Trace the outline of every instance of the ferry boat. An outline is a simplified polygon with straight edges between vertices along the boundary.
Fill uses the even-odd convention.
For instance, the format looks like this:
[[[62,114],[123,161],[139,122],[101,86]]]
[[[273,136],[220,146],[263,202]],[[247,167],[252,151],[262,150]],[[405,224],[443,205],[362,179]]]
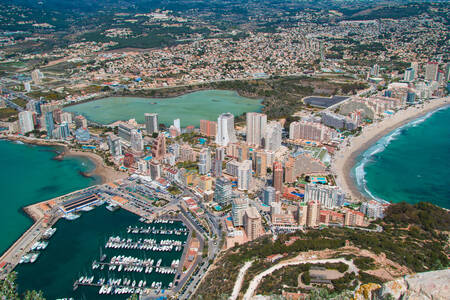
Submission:
[[[121,208],[120,207],[120,206],[116,204],[111,204],[105,207],[107,208],[107,209],[112,212],[116,211]]]
[[[96,207],[90,206],[85,206],[80,209],[81,210],[85,212],[91,211]]]
[[[74,220],[79,218],[81,216],[78,214],[73,213],[69,213],[65,215],[64,218],[68,220]]]

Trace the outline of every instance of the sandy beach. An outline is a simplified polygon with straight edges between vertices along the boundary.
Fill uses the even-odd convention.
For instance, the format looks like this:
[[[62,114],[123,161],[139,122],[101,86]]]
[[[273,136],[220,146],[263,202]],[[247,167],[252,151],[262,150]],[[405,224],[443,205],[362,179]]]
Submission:
[[[362,152],[366,150],[384,136],[395,129],[441,107],[445,106],[450,104],[450,97],[444,97],[446,98],[434,99],[425,103],[410,107],[384,119],[380,122],[374,123],[364,128],[359,136],[351,138],[348,146],[346,141],[342,144],[340,148],[333,157],[332,162],[332,170],[336,177],[337,185],[341,187],[346,194],[351,197],[352,202],[356,202],[367,198],[359,190],[350,174],[351,170],[354,166],[357,158]]]
[[[33,138],[29,138],[22,136],[17,136],[10,135],[1,137],[13,141],[19,141],[24,143],[37,145],[42,146],[56,146],[64,148],[64,152],[56,157],[58,159],[63,159],[64,156],[81,157],[85,157],[91,160],[95,165],[95,169],[87,175],[89,176],[96,175],[101,178],[102,183],[110,182],[127,177],[127,173],[114,170],[112,167],[108,166],[103,162],[103,158],[98,155],[94,153],[85,151],[70,149],[68,145],[64,143],[53,141],[48,141],[40,139]]]
[[[96,154],[91,152],[87,152],[79,150],[70,149],[66,147],[65,151],[64,156],[69,157],[85,157],[91,160],[95,165],[95,169],[87,175],[96,175],[101,177],[102,183],[110,182],[127,177],[129,175],[125,172],[115,171],[113,168],[108,166],[104,164],[103,158]]]

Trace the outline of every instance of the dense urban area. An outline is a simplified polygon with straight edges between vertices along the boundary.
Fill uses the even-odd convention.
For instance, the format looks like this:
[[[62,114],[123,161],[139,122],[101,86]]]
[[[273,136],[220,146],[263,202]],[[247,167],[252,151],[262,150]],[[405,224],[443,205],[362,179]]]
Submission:
[[[142,226],[128,229],[131,233],[171,234],[171,239],[135,241],[111,237],[104,247],[180,253],[180,258],[165,266],[149,261],[116,256],[92,262],[92,269],[107,267],[110,271],[173,274],[171,284],[79,277],[72,287],[97,286],[99,295],[125,295],[139,299],[410,299],[401,297],[433,292],[437,300],[448,298],[450,216],[447,210],[428,203],[406,204],[377,199],[356,187],[351,173],[356,157],[382,136],[410,120],[449,104],[450,79],[449,2],[369,1],[184,1],[184,6],[174,1],[101,1],[97,4],[82,0],[74,7],[65,1],[61,8],[55,0],[28,4],[22,1],[0,1],[0,137],[11,141],[59,147],[55,159],[76,155],[90,158],[97,168],[86,176],[101,176],[102,183],[23,208],[35,223],[0,257],[0,298],[22,299],[14,282],[16,265],[34,263],[47,244],[59,219],[73,220],[102,203],[112,212],[120,208],[139,216]],[[186,114],[172,115],[173,122],[161,122],[162,114],[152,111],[152,107],[190,92],[235,91],[239,97],[250,98],[260,109],[237,114],[215,108],[212,99],[213,118],[200,119],[189,125]],[[75,110],[108,97],[139,97],[148,100],[148,110],[105,124]],[[42,299],[46,290],[27,292],[24,299]],[[429,291],[431,282],[447,286],[441,290]],[[186,236],[186,242],[172,236]],[[196,106],[187,109],[194,114]]]

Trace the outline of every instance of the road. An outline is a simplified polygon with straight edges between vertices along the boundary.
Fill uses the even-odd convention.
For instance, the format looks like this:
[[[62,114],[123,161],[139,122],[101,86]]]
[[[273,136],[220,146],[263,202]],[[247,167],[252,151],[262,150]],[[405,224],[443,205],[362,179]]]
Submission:
[[[274,266],[264,271],[253,278],[250,282],[248,289],[244,295],[243,300],[251,300],[257,288],[264,277],[273,272],[286,266],[302,264],[310,263],[311,264],[339,263],[343,263],[348,264],[349,268],[347,272],[355,272],[357,275],[359,271],[353,263],[353,261],[348,261],[344,258],[330,259],[324,259],[308,260],[304,258],[304,257],[300,255],[295,258],[285,261],[281,262]]]
[[[245,275],[247,271],[251,266],[253,262],[253,260],[247,262],[242,266],[240,270],[234,286],[232,294],[229,300],[236,300],[238,296],[241,289],[244,278]]]

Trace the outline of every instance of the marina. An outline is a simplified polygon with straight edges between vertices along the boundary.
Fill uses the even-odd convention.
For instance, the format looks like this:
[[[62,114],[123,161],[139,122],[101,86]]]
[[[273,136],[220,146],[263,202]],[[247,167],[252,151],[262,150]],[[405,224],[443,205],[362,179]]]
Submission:
[[[130,294],[151,293],[157,295],[162,295],[172,288],[176,287],[182,272],[182,255],[190,232],[182,222],[174,220],[157,220],[147,223],[142,223],[137,216],[125,210],[119,210],[112,213],[104,204],[96,208],[79,210],[76,214],[82,217],[72,220],[61,218],[45,236],[53,236],[50,241],[43,239],[32,246],[37,249],[46,245],[40,252],[34,263],[21,263],[14,269],[19,273],[18,282],[20,291],[31,289],[43,290],[48,299],[66,298],[83,299],[126,299]],[[27,259],[31,260],[34,252],[29,252]],[[37,279],[35,274],[42,274]]]

